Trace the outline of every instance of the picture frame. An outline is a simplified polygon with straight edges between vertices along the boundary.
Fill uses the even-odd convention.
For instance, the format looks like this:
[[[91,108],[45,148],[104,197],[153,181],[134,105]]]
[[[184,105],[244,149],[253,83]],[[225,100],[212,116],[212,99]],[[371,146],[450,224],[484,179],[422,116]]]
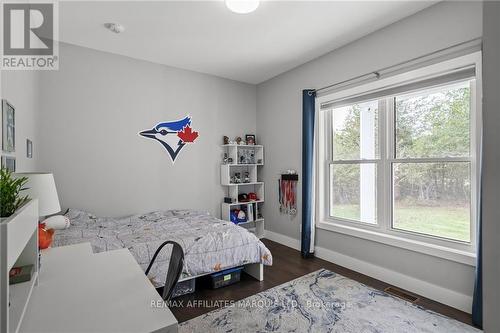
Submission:
[[[247,145],[255,145],[256,143],[256,138],[254,134],[246,134],[245,136],[245,140]]]
[[[2,98],[2,150],[6,152],[15,152],[15,107],[6,100]]]
[[[33,144],[31,140],[30,139],[26,139],[26,157],[28,158],[32,158],[33,156]]]
[[[11,172],[15,172],[16,170],[16,161],[15,157],[11,156],[5,156],[5,155],[1,157],[1,167],[6,169]]]

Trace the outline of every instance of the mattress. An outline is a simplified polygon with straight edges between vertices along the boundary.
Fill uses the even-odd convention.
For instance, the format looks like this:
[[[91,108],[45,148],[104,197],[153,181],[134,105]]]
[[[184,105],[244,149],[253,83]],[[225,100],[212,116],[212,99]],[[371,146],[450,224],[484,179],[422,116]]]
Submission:
[[[86,242],[90,242],[95,253],[117,249],[128,248],[141,267],[145,270],[156,250],[164,241],[171,240],[180,244],[184,251],[185,259],[182,277],[192,277],[222,270],[232,267],[254,263],[260,263],[266,265],[272,265],[272,255],[263,243],[253,234],[245,229],[230,222],[218,219],[205,212],[190,210],[177,210],[157,211],[149,213],[118,218],[98,217],[88,212],[70,208],[66,214],[72,223],[68,229],[58,230],[54,235],[53,246],[62,246]],[[148,276],[156,287],[163,287],[168,267],[171,245],[166,245],[158,256]]]

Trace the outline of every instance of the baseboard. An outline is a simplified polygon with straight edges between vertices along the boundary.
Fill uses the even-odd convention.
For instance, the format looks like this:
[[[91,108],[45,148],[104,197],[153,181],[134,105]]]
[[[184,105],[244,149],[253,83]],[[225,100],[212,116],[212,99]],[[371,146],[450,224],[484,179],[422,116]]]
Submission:
[[[321,247],[315,247],[315,255],[317,257],[385,282],[398,287],[415,293],[425,297],[447,305],[471,314],[472,302],[472,297],[419,279],[385,268]],[[300,241],[291,237],[267,230],[265,232],[265,238],[300,251]]]
[[[267,230],[265,230],[265,238],[281,244],[299,251],[301,250],[300,241],[291,237],[287,236]]]

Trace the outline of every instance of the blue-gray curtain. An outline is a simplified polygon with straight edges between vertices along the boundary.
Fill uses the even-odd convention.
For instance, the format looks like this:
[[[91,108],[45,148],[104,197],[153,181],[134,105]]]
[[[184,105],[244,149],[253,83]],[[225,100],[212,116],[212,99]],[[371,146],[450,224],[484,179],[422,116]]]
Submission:
[[[315,163],[314,158],[315,105],[315,99],[316,95],[315,90],[303,90],[303,112],[302,135],[302,212],[302,225],[301,248],[301,255],[305,258],[314,256],[314,205],[315,171],[314,167]]]
[[[479,223],[478,234],[478,240],[477,244],[478,248],[477,253],[477,257],[475,275],[475,279],[473,299],[472,312],[472,320],[475,325],[482,328],[483,315],[482,306],[483,301],[482,288],[482,243],[481,238],[482,234],[481,229],[482,231],[481,223]]]
[[[479,168],[481,176],[480,179],[480,185],[478,203],[478,208],[479,210],[478,217],[476,242],[477,246],[477,256],[475,272],[475,280],[473,297],[472,314],[472,320],[475,325],[482,328],[483,320],[483,307],[482,309],[483,301],[482,274],[482,265],[483,267],[482,258],[482,199],[482,146],[481,144],[480,155],[480,163]]]

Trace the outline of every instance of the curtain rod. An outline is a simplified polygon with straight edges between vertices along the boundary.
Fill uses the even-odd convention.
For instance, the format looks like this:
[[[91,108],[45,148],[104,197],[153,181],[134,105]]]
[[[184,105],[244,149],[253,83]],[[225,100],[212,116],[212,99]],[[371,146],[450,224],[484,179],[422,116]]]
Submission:
[[[334,87],[344,85],[348,83],[354,83],[357,81],[363,81],[363,79],[367,79],[371,78],[378,79],[381,77],[381,72],[389,72],[397,70],[398,67],[401,67],[414,62],[417,62],[426,58],[432,57],[441,53],[446,52],[446,55],[452,54],[455,52],[447,52],[448,51],[456,49],[456,53],[457,52],[469,49],[479,45],[480,47],[482,39],[480,37],[464,42],[460,43],[435,51],[428,54],[413,58],[409,60],[387,67],[382,68],[378,70],[335,83],[327,86],[316,89],[310,92],[318,93],[322,91],[329,90]]]

